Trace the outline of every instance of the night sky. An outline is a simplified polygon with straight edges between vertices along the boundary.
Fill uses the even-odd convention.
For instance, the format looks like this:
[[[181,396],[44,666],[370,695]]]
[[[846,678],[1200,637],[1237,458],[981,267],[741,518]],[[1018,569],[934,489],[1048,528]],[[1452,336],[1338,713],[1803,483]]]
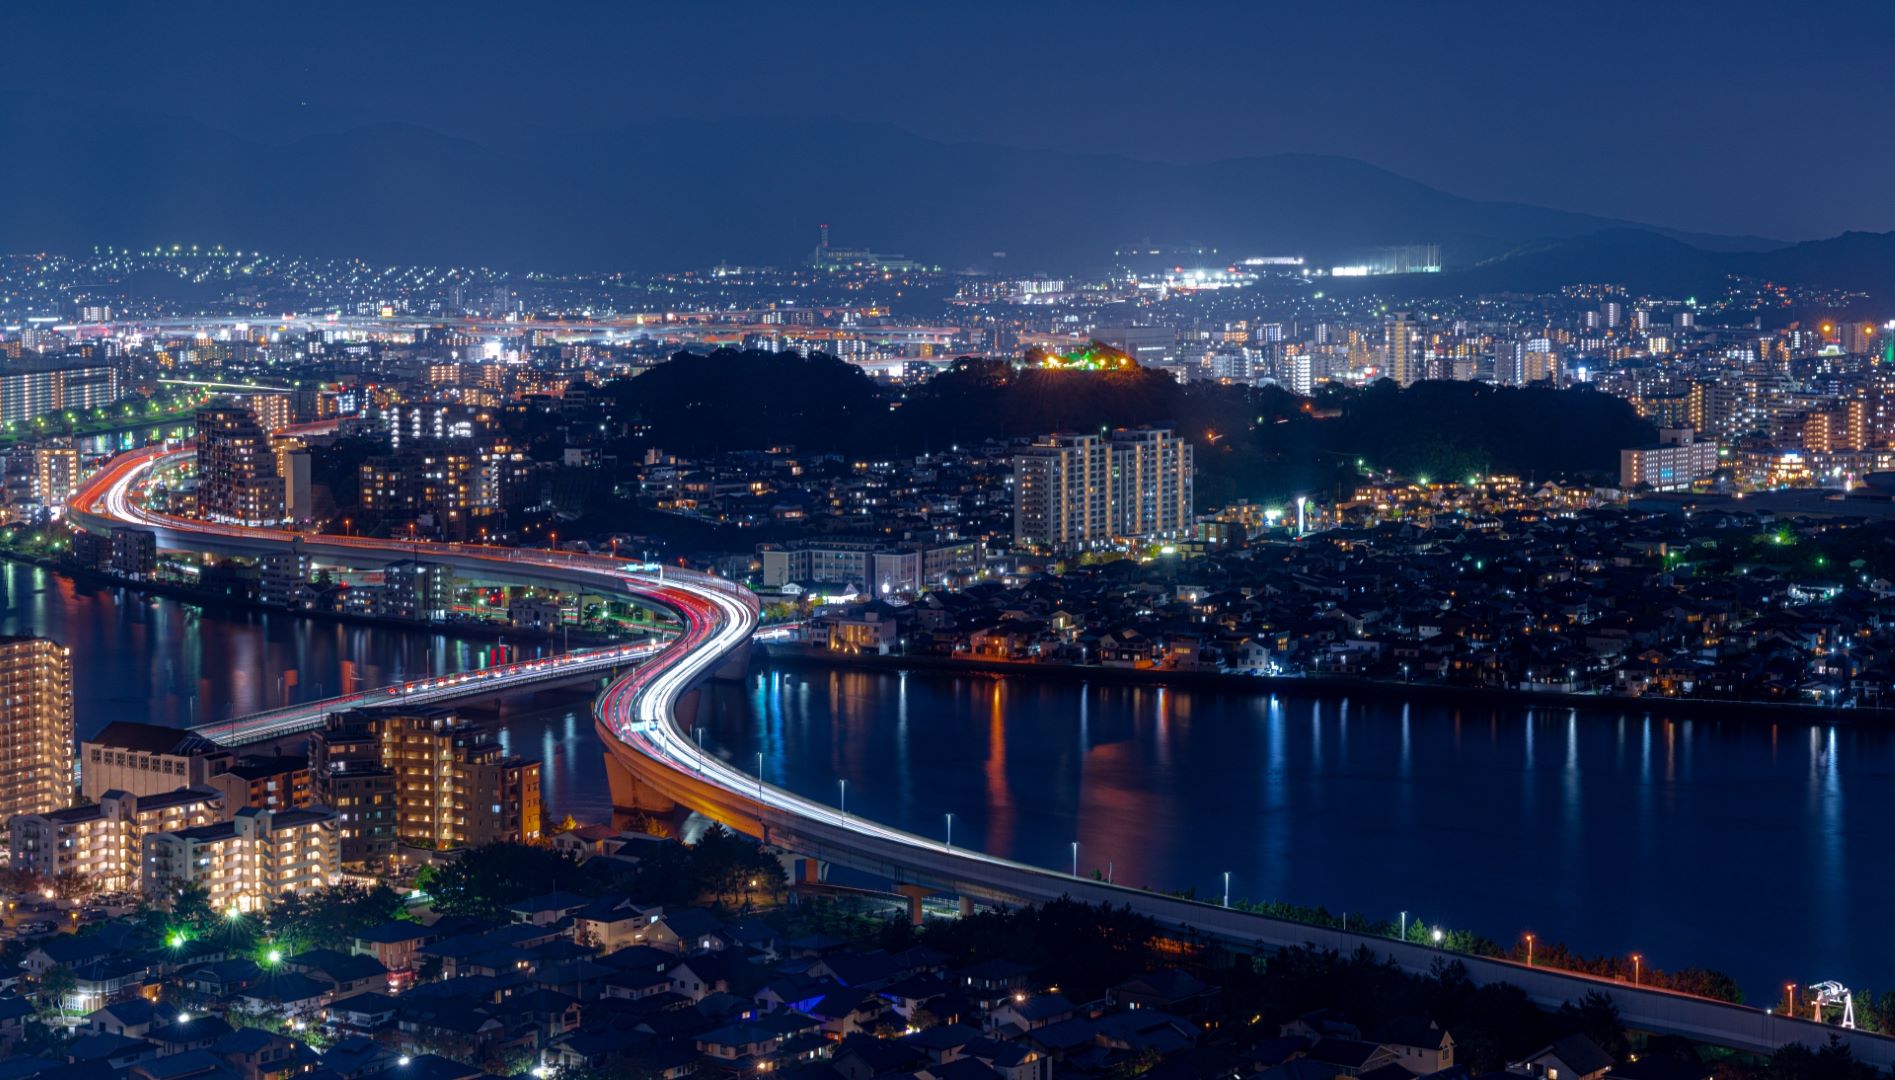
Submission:
[[[1852,3],[1160,3],[1014,3],[892,4],[888,3],[660,4],[9,4],[0,91],[19,109],[26,91],[115,108],[167,112],[264,139],[283,139],[395,119],[504,148],[537,129],[573,132],[662,118],[756,116],[836,117],[894,125],[929,137],[1193,162],[1290,150],[1352,156],[1461,195],[1514,200],[1688,229],[1805,240],[1849,229],[1895,230],[1895,79],[1895,3]]]

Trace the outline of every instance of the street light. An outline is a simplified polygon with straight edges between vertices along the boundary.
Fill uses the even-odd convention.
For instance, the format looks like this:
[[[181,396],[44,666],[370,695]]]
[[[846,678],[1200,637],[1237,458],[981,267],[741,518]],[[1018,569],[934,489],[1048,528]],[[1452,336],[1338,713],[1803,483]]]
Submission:
[[[1634,965],[1634,978],[1633,982],[1635,987],[1639,985],[1642,957],[1639,953],[1635,953],[1631,955]]]
[[[1431,938],[1434,945],[1438,948],[1442,945],[1444,938],[1444,932],[1437,927],[1432,930]]]
[[[763,753],[758,751],[757,756],[758,798],[760,803],[764,800],[763,763]]]
[[[949,812],[945,814],[946,824],[946,836],[945,847],[950,851],[952,847],[952,830],[953,814]]]
[[[1223,907],[1228,909],[1230,905],[1230,884],[1231,874],[1228,870],[1223,873]]]
[[[839,779],[839,808],[842,817],[846,819],[847,815],[846,804],[846,779]]]
[[[1072,876],[1078,877],[1078,865],[1077,861],[1079,844],[1076,840],[1071,843],[1072,855]]]
[[[1532,968],[1534,961],[1534,935],[1530,933],[1525,935],[1525,940],[1527,948],[1527,965]]]
[[[1406,924],[1408,912],[1404,910],[1400,914],[1400,936],[1401,940],[1406,941]]]

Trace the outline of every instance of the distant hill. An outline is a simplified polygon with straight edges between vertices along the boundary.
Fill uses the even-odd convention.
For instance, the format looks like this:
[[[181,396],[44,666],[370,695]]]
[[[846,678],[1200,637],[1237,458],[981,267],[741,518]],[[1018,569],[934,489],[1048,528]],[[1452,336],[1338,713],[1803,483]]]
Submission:
[[[1368,279],[1334,287],[1425,295],[1505,291],[1544,292],[1575,282],[1609,282],[1624,285],[1633,292],[1719,296],[1733,275],[1764,281],[1870,293],[1872,299],[1861,309],[1885,314],[1895,293],[1895,233],[1857,232],[1760,251],[1711,251],[1647,229],[1608,229],[1580,236],[1551,239],[1525,245],[1475,265],[1438,274]]]
[[[0,102],[0,144],[10,147],[9,165],[0,172],[0,250],[83,250],[95,244],[221,243],[229,247],[401,261],[449,261],[536,269],[672,269],[718,262],[792,264],[813,246],[819,222],[830,222],[835,244],[899,252],[954,268],[977,266],[1062,272],[1103,263],[1113,247],[1139,242],[1216,244],[1225,258],[1299,252],[1326,263],[1388,244],[1439,243],[1450,266],[1555,271],[1565,241],[1631,230],[1665,238],[1688,250],[1760,255],[1782,246],[1762,238],[1693,235],[1527,205],[1466,199],[1344,157],[1281,155],[1190,165],[931,141],[893,128],[833,121],[664,122],[573,136],[513,135],[505,147],[455,139],[424,128],[385,124],[281,143],[168,117],[136,115],[45,99]]]

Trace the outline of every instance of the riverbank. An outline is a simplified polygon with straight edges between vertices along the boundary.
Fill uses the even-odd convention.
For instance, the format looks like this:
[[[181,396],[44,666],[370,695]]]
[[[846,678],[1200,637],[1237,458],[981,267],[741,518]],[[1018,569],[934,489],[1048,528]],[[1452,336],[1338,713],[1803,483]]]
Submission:
[[[0,548],[0,560],[35,566],[85,586],[121,589],[149,596],[170,598],[202,608],[282,614],[342,624],[431,633],[503,642],[508,638],[536,642],[565,640],[588,646],[615,644],[628,640],[580,630],[567,635],[551,630],[539,630],[474,621],[454,622],[420,622],[347,612],[295,610],[265,603],[250,596],[215,591],[174,582],[133,580],[97,570],[74,566],[56,558]]]
[[[134,432],[160,433],[168,427],[193,424],[200,400],[157,413],[131,417],[117,416],[77,422],[52,429],[31,425],[19,429],[12,425],[0,430],[0,448],[52,439],[65,440],[81,440]]]
[[[935,656],[850,654],[795,644],[756,644],[755,649],[772,662],[788,666],[826,667],[884,672],[907,670],[969,675],[1010,676],[1059,681],[1185,688],[1237,693],[1345,694],[1364,698],[1462,706],[1487,703],[1552,708],[1618,709],[1630,711],[1661,709],[1670,716],[1872,726],[1895,726],[1895,708],[1834,708],[1812,704],[1666,697],[1648,698],[1611,694],[1586,694],[1454,686],[1425,682],[1398,682],[1335,675],[1267,676],[1228,672],[1194,672]]]

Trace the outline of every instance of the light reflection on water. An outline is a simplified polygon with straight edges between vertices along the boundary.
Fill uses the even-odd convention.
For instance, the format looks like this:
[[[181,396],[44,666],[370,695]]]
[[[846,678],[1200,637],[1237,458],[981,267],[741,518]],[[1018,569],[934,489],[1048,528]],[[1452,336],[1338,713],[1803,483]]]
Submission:
[[[1531,709],[1470,700],[1462,706],[958,677],[791,669],[758,671],[744,686],[715,689],[700,719],[708,746],[751,769],[760,750],[769,779],[833,804],[839,777],[848,779],[850,810],[933,836],[953,812],[956,842],[1056,869],[1070,866],[1070,842],[1080,841],[1082,873],[1111,864],[1118,882],[1214,894],[1229,869],[1234,892],[1392,918],[1398,910],[1509,942],[1526,931],[1591,952],[1640,951],[1660,965],[1720,967],[1761,998],[1789,979],[1887,985],[1895,957],[1876,915],[1895,878],[1879,842],[1895,812],[1895,736],[1881,730],[1669,716],[1639,707]]]
[[[712,687],[698,713],[707,748],[751,769],[762,751],[768,779],[832,803],[846,777],[850,811],[935,836],[951,811],[957,842],[1056,869],[1070,865],[1070,843],[1080,841],[1082,872],[1111,867],[1118,882],[1214,894],[1228,869],[1234,892],[1392,918],[1397,911],[1508,941],[1526,931],[1591,952],[1640,951],[1662,966],[1703,965],[1730,971],[1759,999],[1791,979],[1887,987],[1895,955],[1876,918],[1895,878],[1882,843],[1895,812],[1895,736],[1881,730],[1672,717],[1642,708],[1528,709],[1469,700],[1460,706],[977,678],[762,668],[743,684]],[[0,562],[0,633],[43,633],[73,648],[77,726],[82,737],[119,718],[180,725],[492,661],[496,642],[145,599],[119,590],[82,587],[32,567]],[[555,814],[605,821],[611,805],[585,695],[512,699],[489,709],[509,750],[543,759],[543,787]]]

